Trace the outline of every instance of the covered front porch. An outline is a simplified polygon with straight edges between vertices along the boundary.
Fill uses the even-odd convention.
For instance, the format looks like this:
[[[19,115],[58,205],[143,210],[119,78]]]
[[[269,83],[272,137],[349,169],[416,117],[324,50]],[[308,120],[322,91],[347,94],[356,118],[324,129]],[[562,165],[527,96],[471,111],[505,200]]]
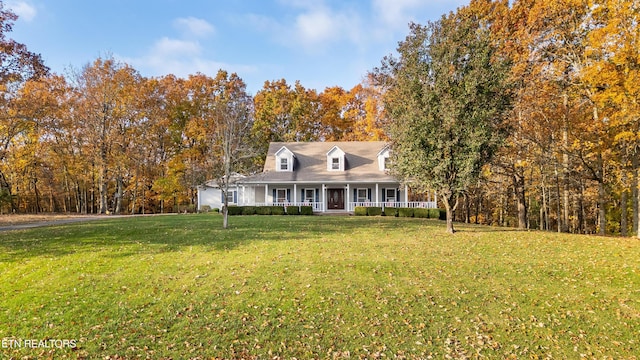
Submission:
[[[311,206],[314,212],[320,213],[329,212],[353,212],[357,206],[372,207],[379,207],[383,208],[390,207],[398,208],[402,207],[413,208],[437,208],[436,193],[428,193],[425,201],[410,201],[410,192],[407,186],[401,187],[397,184],[383,183],[341,183],[295,184],[265,184],[254,187],[254,201],[242,201],[245,205],[268,206]]]

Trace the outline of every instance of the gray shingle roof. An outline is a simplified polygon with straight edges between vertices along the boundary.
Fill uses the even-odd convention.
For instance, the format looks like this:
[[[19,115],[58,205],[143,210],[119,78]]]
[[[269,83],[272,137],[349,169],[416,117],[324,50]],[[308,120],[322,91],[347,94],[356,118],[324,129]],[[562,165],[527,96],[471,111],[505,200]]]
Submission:
[[[380,151],[386,146],[386,142],[276,142],[270,143],[266,158],[263,172],[247,178],[240,182],[249,184],[254,183],[343,183],[366,182],[397,183],[396,179],[384,171],[380,171],[377,157]],[[293,172],[280,172],[276,171],[275,153],[284,146],[295,154]],[[327,171],[327,154],[335,145],[345,152],[345,171]]]

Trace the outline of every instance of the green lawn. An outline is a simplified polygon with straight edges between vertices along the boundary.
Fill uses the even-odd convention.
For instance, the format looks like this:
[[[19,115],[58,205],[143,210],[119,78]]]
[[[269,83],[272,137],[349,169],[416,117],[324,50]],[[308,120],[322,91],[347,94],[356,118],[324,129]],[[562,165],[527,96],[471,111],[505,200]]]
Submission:
[[[443,221],[378,217],[278,216],[231,217],[229,230],[222,230],[219,215],[184,215],[117,219],[21,231],[0,233],[0,358],[186,358],[373,358],[377,357],[444,358],[634,358],[640,354],[640,241],[632,239],[593,237],[458,225],[459,234],[445,235]],[[50,347],[34,347],[30,340],[49,341]],[[74,341],[77,347],[59,346],[62,340]]]

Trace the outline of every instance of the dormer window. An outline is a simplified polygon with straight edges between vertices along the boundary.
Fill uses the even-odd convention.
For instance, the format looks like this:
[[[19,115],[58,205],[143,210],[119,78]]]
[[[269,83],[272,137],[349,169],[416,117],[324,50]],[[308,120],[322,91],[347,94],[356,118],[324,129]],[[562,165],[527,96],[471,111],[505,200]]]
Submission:
[[[389,146],[385,146],[378,154],[378,161],[379,169],[380,171],[384,171],[389,170],[390,160],[390,151]]]
[[[280,158],[280,163],[279,170],[282,171],[288,171],[289,169],[289,165],[288,158],[284,157]]]
[[[331,169],[334,170],[340,170],[340,158],[336,157],[332,158],[331,159]]]
[[[327,154],[327,171],[345,171],[345,154],[343,150],[336,146],[334,146]]]
[[[275,170],[278,172],[293,172],[293,167],[294,159],[295,155],[287,148],[284,146],[275,153]]]

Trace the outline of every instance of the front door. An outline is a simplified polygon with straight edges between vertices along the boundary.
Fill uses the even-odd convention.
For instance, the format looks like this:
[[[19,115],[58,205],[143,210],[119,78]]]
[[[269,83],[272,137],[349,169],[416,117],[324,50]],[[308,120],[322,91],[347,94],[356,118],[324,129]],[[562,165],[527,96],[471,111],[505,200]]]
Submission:
[[[345,209],[344,198],[344,189],[328,189],[328,209],[331,210],[343,210]]]

